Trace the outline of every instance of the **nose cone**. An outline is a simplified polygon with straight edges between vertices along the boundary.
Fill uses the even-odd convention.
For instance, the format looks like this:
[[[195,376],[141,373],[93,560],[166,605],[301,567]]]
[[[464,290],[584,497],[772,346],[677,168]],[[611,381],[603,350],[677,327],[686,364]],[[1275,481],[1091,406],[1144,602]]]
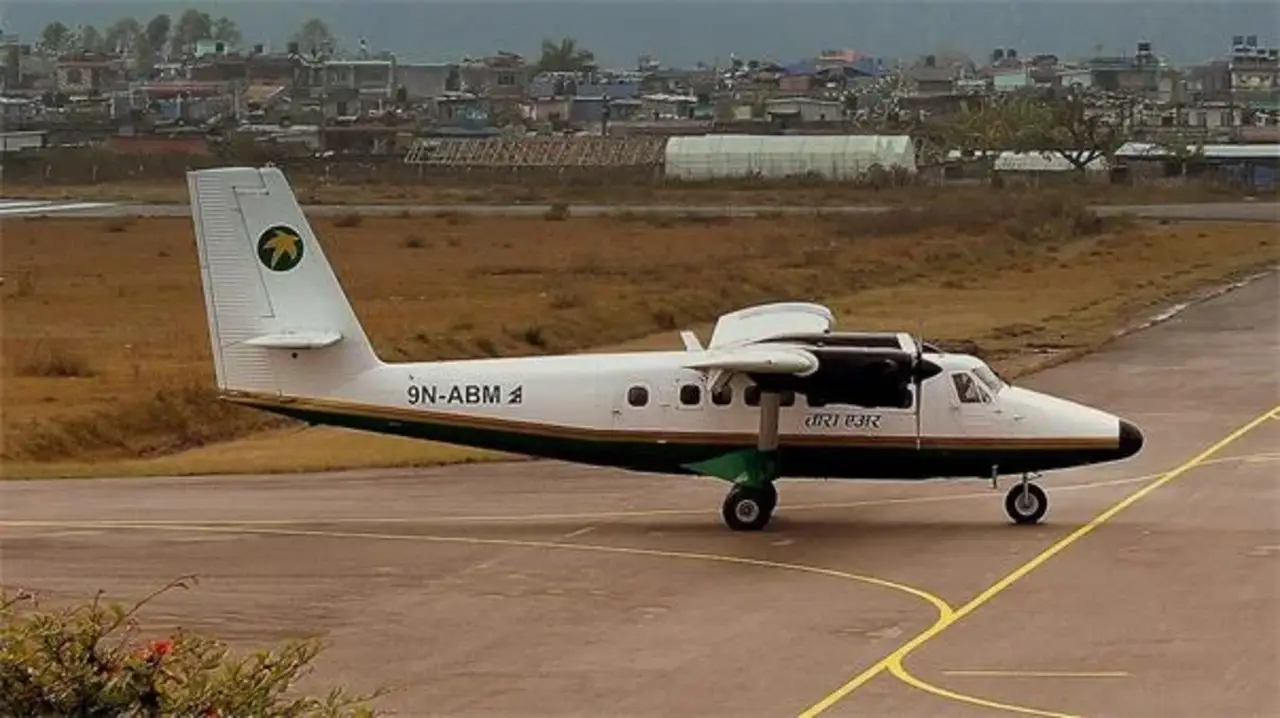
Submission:
[[[1119,443],[1118,452],[1121,458],[1128,458],[1134,456],[1142,449],[1144,442],[1144,436],[1140,429],[1134,424],[1126,420],[1120,420],[1119,425]]]

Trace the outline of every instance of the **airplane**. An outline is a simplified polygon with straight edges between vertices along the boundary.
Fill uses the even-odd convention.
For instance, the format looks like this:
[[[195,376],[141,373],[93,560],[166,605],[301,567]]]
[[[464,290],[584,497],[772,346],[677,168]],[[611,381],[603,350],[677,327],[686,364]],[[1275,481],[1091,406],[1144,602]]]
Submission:
[[[977,356],[947,352],[906,332],[837,331],[829,308],[810,302],[774,302],[720,315],[705,346],[693,331],[681,331],[682,350],[388,363],[377,356],[283,172],[275,167],[226,167],[190,171],[187,179],[217,387],[221,399],[311,423],[422,439],[507,453],[639,472],[713,477],[729,483],[720,517],[735,532],[765,529],[778,503],[776,480],[788,478],[899,480],[990,478],[994,489],[1001,475],[1022,477],[1005,495],[1005,511],[1016,525],[1038,524],[1048,511],[1047,495],[1031,478],[1046,471],[1124,460],[1139,454],[1145,440],[1138,426],[1111,413],[1011,384]]]

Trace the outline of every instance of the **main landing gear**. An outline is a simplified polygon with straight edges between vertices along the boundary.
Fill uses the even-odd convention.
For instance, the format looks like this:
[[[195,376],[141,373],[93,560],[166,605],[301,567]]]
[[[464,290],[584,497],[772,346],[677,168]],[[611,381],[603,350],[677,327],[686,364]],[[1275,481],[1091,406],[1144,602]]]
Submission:
[[[1020,482],[1008,491],[1005,498],[1005,508],[1008,515],[1015,523],[1022,525],[1029,525],[1038,523],[1044,516],[1048,507],[1048,501],[1046,493],[1038,486],[1030,481],[1025,473]]]
[[[777,490],[773,482],[780,474],[778,455],[781,395],[775,392],[762,392],[760,404],[760,423],[756,449],[748,455],[722,505],[722,517],[728,528],[737,531],[759,531],[769,523],[778,501]]]
[[[777,504],[777,488],[770,482],[761,486],[737,485],[726,496],[722,508],[722,517],[728,527],[736,531],[755,531],[763,529],[768,523]]]

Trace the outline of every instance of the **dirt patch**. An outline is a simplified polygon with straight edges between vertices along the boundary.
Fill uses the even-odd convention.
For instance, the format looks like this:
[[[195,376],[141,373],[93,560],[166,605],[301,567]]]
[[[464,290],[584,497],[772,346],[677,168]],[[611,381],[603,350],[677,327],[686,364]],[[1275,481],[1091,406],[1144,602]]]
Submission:
[[[936,203],[928,213],[905,210],[867,217],[832,216],[738,219],[673,216],[486,218],[446,213],[424,218],[343,215],[314,225],[379,353],[392,361],[678,346],[677,328],[707,327],[720,313],[759,301],[816,300],[830,304],[846,327],[916,330],[939,341],[969,342],[1007,372],[1102,341],[1118,327],[1170,299],[1278,259],[1274,228],[1235,224],[1162,225],[1098,219],[1075,203],[1046,195],[1037,201],[979,206],[960,200]],[[192,472],[221,468],[238,437],[275,437],[253,469],[310,468],[419,463],[462,459],[458,451],[406,440],[356,435],[336,450],[333,431],[300,430],[290,422],[212,401],[212,366],[189,218],[140,219],[122,230],[100,220],[55,218],[5,222],[3,251],[3,425],[6,474],[49,473],[60,467],[94,466],[97,473],[136,472],[189,460]]]

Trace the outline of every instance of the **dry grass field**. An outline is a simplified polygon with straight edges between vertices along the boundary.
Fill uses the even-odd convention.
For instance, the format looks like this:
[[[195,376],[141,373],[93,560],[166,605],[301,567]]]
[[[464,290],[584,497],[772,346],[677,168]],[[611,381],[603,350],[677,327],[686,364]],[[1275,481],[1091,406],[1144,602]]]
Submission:
[[[1103,222],[1057,194],[988,194],[982,203],[963,198],[937,203],[926,214],[904,210],[870,216],[725,219],[629,214],[598,218],[480,218],[451,213],[425,218],[343,216],[315,222],[317,231],[378,351],[389,360],[525,354],[620,347],[677,347],[679,328],[706,329],[719,313],[753,302],[789,299],[820,300],[835,308],[844,328],[914,329],[920,321],[931,340],[973,341],[996,364],[1013,375],[1052,354],[1090,349],[1122,325],[1180,296],[1280,261],[1275,226],[1141,223],[1121,218]],[[120,220],[51,218],[4,221],[2,239],[3,456],[5,476],[94,475],[304,470],[437,463],[488,457],[471,452],[419,442],[298,425],[216,401],[190,219]]]

